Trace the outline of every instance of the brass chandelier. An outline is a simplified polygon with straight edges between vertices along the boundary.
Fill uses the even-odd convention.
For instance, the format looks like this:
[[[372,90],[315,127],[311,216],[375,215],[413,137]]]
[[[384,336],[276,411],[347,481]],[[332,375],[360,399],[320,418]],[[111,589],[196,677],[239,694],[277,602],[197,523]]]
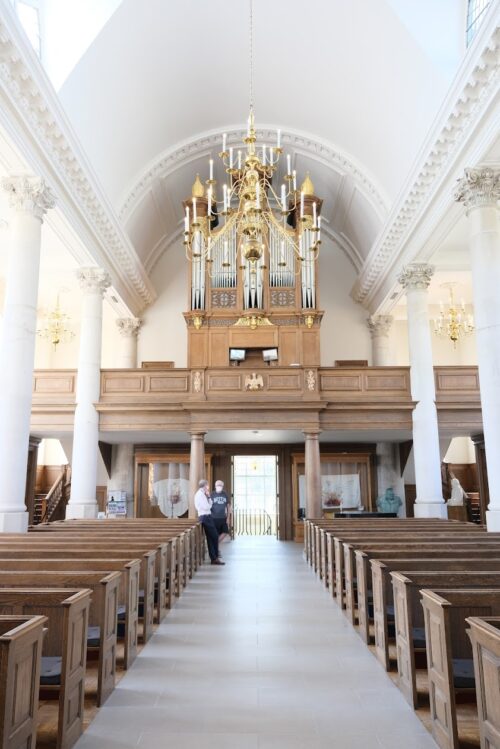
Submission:
[[[462,299],[459,307],[455,301],[453,290],[456,284],[452,282],[441,285],[449,290],[449,301],[447,310],[446,311],[443,302],[440,302],[440,314],[434,321],[434,333],[440,337],[449,338],[452,342],[454,347],[456,348],[457,343],[461,337],[469,335],[474,331],[474,324],[472,315],[466,313],[465,304]]]
[[[222,135],[222,148],[219,153],[227,178],[222,187],[222,195],[218,197],[213,158],[208,161],[208,177],[204,186],[198,174],[193,185],[191,198],[184,202],[184,242],[187,260],[207,263],[207,271],[210,277],[228,268],[234,258],[242,270],[247,264],[252,275],[257,274],[257,268],[264,270],[271,251],[278,254],[276,265],[285,268],[294,255],[298,260],[294,273],[300,273],[301,264],[317,258],[321,242],[321,200],[314,195],[314,187],[308,173],[298,191],[296,171],[292,169],[291,156],[286,156],[286,173],[278,190],[272,185],[282,157],[281,130],[277,130],[275,143],[257,144],[253,102],[253,27],[252,4],[250,0],[250,109],[245,136],[241,142],[228,145],[227,133]],[[217,257],[222,256],[222,262],[213,270],[214,249],[217,244]]]
[[[41,338],[48,340],[53,346],[55,351],[60,343],[65,343],[70,341],[75,335],[73,331],[67,326],[71,318],[61,310],[59,297],[59,293],[56,298],[56,303],[53,309],[48,311],[44,318],[42,327],[37,331],[37,335]]]

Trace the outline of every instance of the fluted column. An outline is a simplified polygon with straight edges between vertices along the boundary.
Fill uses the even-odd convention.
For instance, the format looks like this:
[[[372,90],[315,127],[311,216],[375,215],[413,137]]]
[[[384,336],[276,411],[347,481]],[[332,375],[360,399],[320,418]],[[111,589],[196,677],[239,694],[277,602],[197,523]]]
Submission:
[[[456,200],[464,204],[468,220],[476,340],[484,437],[490,499],[486,516],[488,531],[500,532],[500,231],[498,211],[498,202],[500,198],[500,170],[485,167],[465,170],[465,176],[461,179],[455,196]]]
[[[189,517],[196,517],[196,512],[194,504],[194,496],[198,488],[199,481],[203,478],[207,478],[205,475],[205,459],[204,440],[205,432],[191,432],[191,438],[189,476]]]
[[[8,231],[9,241],[9,259],[6,280],[5,300],[0,348],[0,532],[23,532],[27,530],[28,516],[25,504],[25,495],[29,441],[36,328],[42,220],[47,210],[55,206],[54,196],[41,178],[29,176],[13,176],[2,179],[2,187],[9,195],[12,212]]]
[[[99,416],[95,406],[100,397],[100,375],[102,332],[102,304],[103,294],[110,284],[109,275],[103,270],[96,267],[78,269],[77,275],[83,294],[75,413],[72,464],[71,494],[66,513],[66,518],[88,518],[95,517],[97,513],[96,493]]]
[[[123,368],[137,368],[137,352],[138,334],[143,320],[136,318],[120,318],[115,321],[120,333],[121,348],[118,359],[118,367]]]
[[[398,279],[405,289],[407,300],[408,334],[410,359],[411,393],[416,405],[412,415],[413,425],[413,444],[416,486],[416,500],[414,508],[415,517],[447,517],[447,510],[442,496],[439,436],[435,392],[431,339],[428,316],[427,292],[434,270],[432,266],[424,263],[415,263],[404,269]]]
[[[371,335],[372,343],[372,360],[373,366],[389,366],[392,364],[389,345],[389,334],[393,321],[393,317],[388,315],[379,315],[368,318],[367,323]]]
[[[320,518],[322,515],[321,498],[321,468],[320,459],[319,432],[305,432],[305,476],[306,498],[306,518]]]

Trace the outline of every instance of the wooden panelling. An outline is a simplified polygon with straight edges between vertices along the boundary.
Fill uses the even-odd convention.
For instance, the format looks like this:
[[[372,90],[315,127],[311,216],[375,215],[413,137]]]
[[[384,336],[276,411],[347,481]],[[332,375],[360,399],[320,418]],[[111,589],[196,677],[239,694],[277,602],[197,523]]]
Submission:
[[[301,376],[298,374],[276,374],[270,372],[267,379],[267,388],[269,391],[284,390],[301,390]]]
[[[362,374],[360,373],[347,374],[343,373],[333,373],[331,372],[327,374],[320,374],[320,390],[324,392],[332,391],[331,392],[341,391],[362,392]]]
[[[33,390],[34,394],[73,394],[75,390],[76,373],[70,371],[67,373],[48,370],[49,371],[35,372],[33,380]]]
[[[210,333],[210,362],[212,367],[216,367],[227,366],[229,363],[229,338],[227,330],[212,330]]]
[[[300,363],[298,351],[298,331],[294,330],[287,331],[283,331],[280,337],[279,356],[280,366],[286,366],[293,363]]]
[[[102,394],[115,393],[136,393],[144,391],[144,376],[126,376],[126,374],[121,376],[104,376],[102,383]]]
[[[241,391],[243,384],[243,375],[238,373],[230,374],[231,373],[226,374],[221,372],[217,374],[208,373],[208,391]]]
[[[305,366],[317,366],[320,360],[319,336],[320,334],[319,328],[315,329],[301,331],[302,337],[302,351],[303,357],[302,364]]]
[[[436,397],[437,401],[470,401],[479,400],[479,377],[477,367],[458,366],[456,367],[436,367],[434,371],[435,379]]]
[[[189,374],[188,373],[181,375],[168,377],[158,376],[150,376],[148,385],[149,383],[148,391],[154,393],[183,392],[188,392],[189,388]]]
[[[231,328],[229,332],[229,343],[230,347],[243,348],[263,348],[274,347],[278,345],[278,332],[277,328],[264,330],[260,329],[252,330],[240,330]]]

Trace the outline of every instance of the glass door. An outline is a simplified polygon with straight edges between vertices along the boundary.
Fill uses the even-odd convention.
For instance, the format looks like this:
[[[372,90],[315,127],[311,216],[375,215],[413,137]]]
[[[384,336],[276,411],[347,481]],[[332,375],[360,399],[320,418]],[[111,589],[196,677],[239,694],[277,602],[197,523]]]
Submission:
[[[278,489],[277,485],[278,473],[278,460],[276,455],[259,455],[255,456],[235,455],[232,459],[233,515],[233,526],[235,535],[277,535],[278,529]]]

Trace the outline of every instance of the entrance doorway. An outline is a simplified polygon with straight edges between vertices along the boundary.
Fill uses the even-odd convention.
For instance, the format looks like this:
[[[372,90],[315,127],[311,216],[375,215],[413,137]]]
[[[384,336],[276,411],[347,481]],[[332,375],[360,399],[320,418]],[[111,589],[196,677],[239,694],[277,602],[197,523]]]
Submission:
[[[234,535],[278,535],[278,457],[274,455],[233,455],[232,460],[233,515],[233,523]]]

